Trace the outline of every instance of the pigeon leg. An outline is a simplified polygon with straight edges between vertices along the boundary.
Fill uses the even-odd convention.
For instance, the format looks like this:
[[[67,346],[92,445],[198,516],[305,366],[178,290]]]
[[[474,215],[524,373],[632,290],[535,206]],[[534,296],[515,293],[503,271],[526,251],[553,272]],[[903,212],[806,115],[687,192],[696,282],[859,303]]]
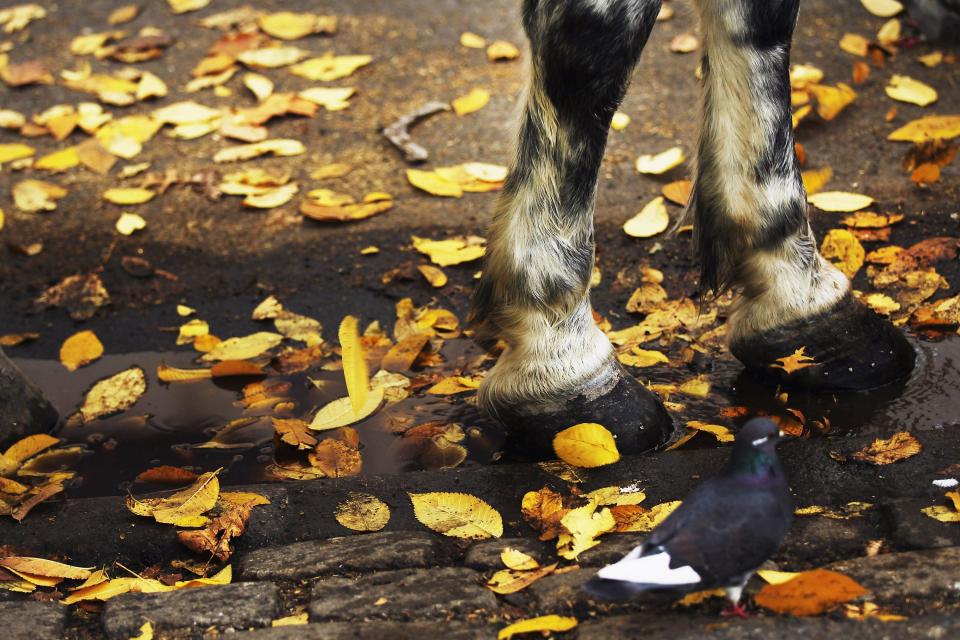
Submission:
[[[588,292],[594,263],[594,212],[597,181],[611,119],[620,103],[660,8],[660,0],[525,0],[523,10],[524,28],[531,42],[532,70],[515,158],[493,216],[481,278],[474,295],[470,321],[481,344],[490,345],[501,340],[506,346],[479,389],[478,402],[510,429],[509,448],[538,456],[552,455],[552,441],[556,432],[581,422],[601,423],[615,435],[621,453],[639,453],[656,447],[671,437],[673,424],[659,399],[625,372],[616,361],[611,343],[595,324]]]
[[[915,351],[898,330],[852,297],[848,277],[820,255],[808,218],[808,208],[793,139],[789,69],[790,46],[801,0],[695,0],[704,37],[702,109],[703,123],[698,144],[695,182],[689,207],[701,262],[703,293],[736,290],[740,295],[729,319],[730,351],[748,367],[781,377],[781,381],[821,392],[871,389],[904,377],[913,369]],[[815,364],[792,373],[770,367],[802,347]]]
[[[739,586],[725,588],[725,590],[730,606],[719,613],[723,617],[730,617],[747,618],[751,615],[745,607],[740,604],[745,585],[749,576]]]

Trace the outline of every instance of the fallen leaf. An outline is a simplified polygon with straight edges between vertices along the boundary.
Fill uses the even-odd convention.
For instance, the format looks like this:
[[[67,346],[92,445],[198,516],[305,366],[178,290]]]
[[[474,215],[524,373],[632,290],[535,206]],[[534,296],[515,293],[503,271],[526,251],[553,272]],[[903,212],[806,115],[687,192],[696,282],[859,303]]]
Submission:
[[[824,85],[811,85],[807,90],[817,99],[816,112],[823,120],[830,121],[834,119],[848,106],[856,100],[857,94],[853,89],[844,83],[838,83],[835,87]]]
[[[911,181],[918,185],[927,185],[935,183],[940,179],[941,171],[939,165],[932,163],[923,163],[912,172],[910,177]]]
[[[496,40],[489,45],[486,50],[487,59],[493,62],[508,61],[518,58],[520,54],[519,49],[511,43],[503,40]]]
[[[135,213],[123,212],[114,225],[116,229],[121,235],[129,236],[138,231],[146,228],[147,224],[146,220],[141,216]]]
[[[478,49],[486,47],[486,40],[481,36],[471,32],[463,32],[459,39],[461,46],[468,48],[473,48]]]
[[[203,473],[192,485],[167,497],[161,498],[146,498],[141,501],[128,494],[126,501],[128,509],[135,514],[154,518],[157,522],[189,527],[206,525],[209,519],[202,515],[215,507],[220,491],[220,486],[217,476],[219,471]]]
[[[474,88],[467,94],[452,100],[451,105],[455,113],[459,116],[463,116],[477,111],[486,106],[490,99],[490,94],[487,90],[480,88]]]
[[[557,562],[543,567],[536,566],[527,570],[506,569],[498,571],[486,582],[485,586],[496,594],[505,595],[519,592],[540,579],[554,572],[557,567]]]
[[[412,244],[416,250],[428,256],[433,263],[443,267],[474,261],[482,257],[485,253],[485,242],[482,238],[471,236],[465,238],[461,236],[442,240],[434,240],[412,236]]]
[[[80,164],[77,147],[69,147],[44,156],[36,160],[33,165],[33,169],[49,171],[55,173],[63,172]]]
[[[563,430],[556,434],[553,441],[553,448],[559,458],[565,462],[577,467],[590,468],[613,464],[621,458],[613,435],[601,425],[593,423],[582,423]]]
[[[834,192],[826,192],[814,193],[808,197],[809,202],[821,210],[831,212],[851,212],[859,210],[871,205],[875,200],[871,197],[866,195],[847,192]]]
[[[832,609],[838,605],[866,594],[867,590],[851,578],[839,573],[823,569],[817,569],[801,573],[792,579],[782,583],[765,585],[755,597],[756,604],[778,613],[796,616],[807,616],[818,615]]]
[[[642,155],[637,158],[635,165],[636,170],[641,174],[661,175],[678,166],[686,160],[686,157],[682,147],[674,147],[655,155]]]
[[[213,158],[215,163],[233,162],[247,160],[268,154],[273,156],[284,157],[299,155],[305,153],[306,149],[301,141],[293,139],[271,139],[250,144],[233,146],[218,151]]]
[[[103,199],[114,204],[123,205],[133,205],[146,203],[154,198],[156,193],[150,189],[140,188],[112,188],[105,191],[102,195]]]
[[[674,203],[685,207],[689,201],[692,190],[693,183],[689,180],[680,180],[663,185],[662,192],[663,196],[668,200]]]
[[[696,35],[689,33],[683,33],[677,35],[672,38],[669,44],[670,51],[676,53],[689,53],[697,50],[700,46],[700,42]]]
[[[287,11],[262,14],[258,20],[259,29],[269,35],[284,40],[296,40],[317,33],[330,35],[336,32],[337,22],[335,16],[324,16],[311,13],[295,13]]]
[[[223,511],[220,515],[212,519],[208,525],[202,529],[177,532],[177,539],[189,549],[196,553],[208,553],[213,557],[223,562],[228,560],[232,555],[234,550],[229,543],[244,533],[251,513],[251,506],[232,506]]]
[[[294,614],[275,619],[271,621],[271,627],[281,627],[290,626],[305,625],[309,623],[309,612],[303,612],[298,614]]]
[[[831,229],[824,238],[820,248],[821,255],[829,260],[844,273],[847,277],[852,279],[862,266],[865,258],[865,250],[854,234],[845,229]]]
[[[248,360],[259,356],[279,345],[283,339],[283,335],[267,332],[258,332],[247,336],[230,338],[221,342],[209,352],[205,353],[202,357],[204,361]]]
[[[357,475],[362,469],[362,458],[358,449],[350,444],[334,438],[326,438],[317,445],[314,450],[308,457],[311,466],[323,472],[326,477],[336,478]]]
[[[884,18],[888,18],[898,14],[903,11],[904,7],[898,0],[860,0],[865,9],[875,16]]]
[[[147,386],[145,374],[139,367],[133,367],[96,383],[87,393],[83,404],[78,412],[81,423],[88,423],[98,418],[123,411],[133,406],[146,391]]]
[[[239,61],[250,67],[272,69],[291,65],[300,61],[308,56],[309,52],[294,46],[271,46],[243,51],[236,56]]]
[[[949,140],[960,135],[960,115],[935,115],[926,116],[910,122],[890,134],[887,139],[893,141],[905,141],[919,143],[935,140]]]
[[[433,171],[427,171],[415,169],[406,169],[406,175],[409,182],[414,186],[432,195],[444,197],[461,197],[463,193],[463,189],[455,182],[450,181],[442,177]]]
[[[569,560],[576,560],[581,553],[600,544],[598,537],[615,529],[617,523],[610,509],[605,507],[598,512],[596,503],[591,501],[585,505],[571,510],[564,514],[560,521],[561,527],[557,542],[557,551],[560,556]]]
[[[63,343],[60,350],[60,361],[68,371],[74,371],[100,358],[104,352],[104,347],[93,331],[86,330],[74,334]]]
[[[349,107],[348,99],[356,92],[354,88],[350,87],[315,87],[298,92],[297,96],[322,107],[329,111],[339,111]]]
[[[801,176],[805,190],[808,196],[819,193],[825,185],[829,182],[833,175],[833,171],[831,167],[827,166],[817,170],[810,170],[802,172]]]
[[[576,618],[553,615],[547,615],[523,620],[511,624],[501,629],[498,633],[497,640],[509,640],[517,635],[531,633],[562,632],[569,631],[578,625]]]
[[[790,374],[817,364],[816,359],[805,354],[806,347],[802,346],[793,353],[787,356],[777,358],[775,363],[770,365],[773,368],[778,368],[789,374]]]
[[[851,455],[851,459],[875,465],[886,465],[906,459],[919,454],[922,450],[922,445],[910,432],[899,432],[887,439],[877,439],[868,447]]]
[[[56,201],[66,196],[69,191],[57,185],[35,179],[26,179],[14,184],[12,191],[14,202],[18,209],[25,212],[51,211],[56,209]]]
[[[617,521],[616,531],[621,532],[650,532],[662,523],[674,510],[680,506],[681,501],[672,501],[658,504],[648,509],[644,509],[640,507],[631,505],[613,507],[613,514]],[[624,512],[628,517],[621,518],[620,512]]]
[[[890,79],[889,83],[885,89],[887,96],[895,100],[917,105],[922,107],[930,105],[938,99],[936,90],[924,83],[907,76],[894,74]]]
[[[295,65],[290,68],[291,73],[312,81],[333,81],[350,76],[358,69],[371,63],[373,59],[371,55],[335,55],[329,53],[324,56],[308,59]]]
[[[631,119],[629,115],[617,110],[612,117],[611,122],[611,129],[618,131],[624,130],[630,123]]]
[[[195,11],[204,8],[209,5],[211,0],[167,0],[168,4],[173,12],[173,13],[178,14]]]
[[[644,238],[656,235],[664,231],[669,225],[670,220],[663,197],[657,197],[645,206],[642,210],[623,225],[624,232],[631,237]]]
[[[344,501],[338,504],[335,513],[336,521],[346,528],[354,531],[367,532],[381,531],[390,520],[390,510],[388,505],[373,495],[351,492]]]
[[[500,538],[503,533],[503,525],[501,515],[483,500],[469,494],[436,492],[418,494],[408,493],[413,505],[415,518],[422,524],[433,530],[446,536],[467,539],[483,539],[493,537]]]
[[[134,481],[138,482],[160,484],[180,485],[194,482],[199,476],[192,471],[179,467],[167,465],[161,465],[147,470],[138,474]]]
[[[840,49],[848,53],[862,57],[867,55],[870,43],[868,39],[858,34],[848,32],[844,34],[839,42]]]
[[[363,420],[373,414],[380,406],[383,401],[385,390],[383,386],[377,385],[370,389],[366,402],[359,411],[354,411],[351,400],[348,396],[332,401],[320,409],[316,414],[310,424],[310,428],[316,431],[328,430],[350,425]]]

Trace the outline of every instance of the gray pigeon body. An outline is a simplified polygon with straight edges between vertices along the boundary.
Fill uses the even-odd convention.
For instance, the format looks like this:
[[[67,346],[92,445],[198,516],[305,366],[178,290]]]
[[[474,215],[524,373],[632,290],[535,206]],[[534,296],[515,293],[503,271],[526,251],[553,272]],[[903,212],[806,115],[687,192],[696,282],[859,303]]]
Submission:
[[[910,15],[924,33],[928,40],[952,43],[960,43],[960,0],[903,0]]]
[[[752,575],[780,546],[793,520],[793,503],[788,484],[774,449],[782,434],[771,420],[758,418],[750,421],[737,434],[729,464],[722,473],[703,482],[639,546],[617,563],[604,567],[584,588],[594,596],[609,600],[623,600],[647,591],[689,592],[723,587],[734,604],[738,602],[744,586]]]

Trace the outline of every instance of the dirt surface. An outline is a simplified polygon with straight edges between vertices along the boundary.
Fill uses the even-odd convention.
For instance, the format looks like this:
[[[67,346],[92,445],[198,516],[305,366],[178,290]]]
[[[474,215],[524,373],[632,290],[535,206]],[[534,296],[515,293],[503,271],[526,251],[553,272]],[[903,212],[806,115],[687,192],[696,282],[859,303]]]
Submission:
[[[255,4],[262,10],[328,11],[341,17],[338,34],[296,42],[313,53],[372,54],[374,63],[335,83],[310,83],[282,69],[265,72],[285,91],[321,84],[357,87],[349,109],[303,118],[278,118],[269,123],[270,136],[300,139],[309,149],[302,157],[255,160],[244,165],[289,171],[304,191],[322,186],[359,197],[374,190],[393,194],[394,209],[359,223],[322,224],[300,219],[298,197],[278,210],[246,210],[234,196],[213,200],[181,184],[142,206],[120,207],[101,200],[104,189],[137,183],[76,168],[53,177],[38,171],[0,169],[0,191],[6,222],[0,234],[0,333],[37,332],[41,337],[8,350],[65,415],[72,413],[93,381],[133,364],[154,368],[159,361],[188,366],[196,354],[187,346],[176,347],[177,303],[192,306],[221,338],[265,330],[249,313],[266,295],[276,295],[288,309],[321,320],[328,342],[346,313],[393,327],[396,301],[409,296],[417,306],[432,303],[464,319],[479,262],[444,269],[451,283],[435,290],[411,268],[412,277],[383,282],[385,272],[429,262],[411,247],[411,235],[440,239],[459,234],[484,235],[495,193],[470,193],[459,199],[431,197],[408,184],[402,155],[379,133],[382,127],[432,100],[449,101],[479,86],[493,95],[487,107],[465,117],[443,112],[416,126],[413,137],[431,152],[427,168],[473,161],[508,164],[527,55],[516,2],[365,0],[343,3],[267,0]],[[798,504],[839,508],[851,501],[871,501],[877,508],[848,521],[814,517],[799,521],[775,563],[796,571],[863,556],[869,540],[882,540],[884,554],[960,545],[957,526],[928,519],[918,510],[944,501],[931,480],[957,475],[956,409],[960,404],[960,340],[951,332],[918,334],[907,328],[921,358],[911,380],[875,395],[822,398],[791,395],[791,406],[809,417],[830,416],[835,437],[790,442],[782,449]],[[682,166],[661,177],[636,174],[636,155],[696,143],[697,55],[671,53],[671,39],[696,28],[692,6],[672,1],[677,15],[656,26],[621,110],[633,119],[627,129],[611,132],[598,192],[596,225],[601,281],[592,294],[596,310],[617,329],[638,322],[625,308],[643,266],[660,269],[671,298],[699,295],[695,257],[688,233],[633,240],[620,227],[669,182],[687,177]],[[960,76],[956,62],[927,69],[915,58],[943,47],[919,45],[889,59],[855,88],[860,96],[837,119],[827,122],[811,117],[796,130],[810,168],[833,167],[829,189],[871,194],[878,212],[905,214],[886,242],[865,244],[868,251],[886,244],[908,247],[931,236],[958,236],[960,189],[957,162],[945,168],[938,184],[918,188],[900,166],[908,146],[885,141],[890,131],[921,115],[956,113],[960,100]],[[217,457],[185,456],[173,446],[188,435],[135,432],[110,422],[92,440],[87,432],[60,432],[68,440],[92,445],[65,497],[39,507],[20,525],[0,519],[0,545],[11,544],[39,555],[64,555],[77,564],[121,562],[142,567],[184,555],[168,528],[141,524],[119,500],[138,472],[154,463],[189,464],[205,471],[223,465],[225,484],[261,483],[272,447]],[[533,533],[519,517],[523,492],[565,483],[517,457],[482,468],[496,457],[488,451],[455,470],[391,474],[393,462],[370,454],[365,477],[253,486],[275,502],[255,515],[238,553],[348,534],[329,515],[351,490],[380,494],[396,511],[387,531],[419,530],[405,492],[460,490],[483,497],[504,515],[508,537],[530,540]],[[169,97],[111,111],[140,114],[185,98],[216,106],[256,104],[236,76],[230,97],[182,91],[192,68],[221,34],[198,26],[199,18],[243,3],[217,0],[203,11],[174,17],[162,2],[146,3],[139,17],[124,28],[159,27],[177,39],[161,58],[135,65],[162,77],[172,89]],[[644,381],[672,384],[705,374],[713,385],[709,398],[685,398],[682,418],[717,422],[724,407],[745,406],[752,411],[783,411],[774,391],[749,376],[723,351],[677,365],[683,341],[658,346],[676,363],[634,371]],[[652,504],[681,498],[706,474],[720,468],[728,452],[702,433],[686,447],[588,474],[586,488],[641,482]],[[883,22],[852,1],[804,0],[792,61],[821,67],[828,83],[850,82],[854,58],[836,46],[845,31],[872,37]],[[78,33],[107,29],[105,15],[126,2],[44,3],[50,15],[11,38],[13,61],[38,59],[56,73],[79,65],[67,46]],[[608,623],[622,634],[650,622],[576,600],[576,580],[500,601],[496,622],[534,613],[570,611],[581,618],[599,616],[591,633],[609,638]],[[167,420],[190,415],[192,443],[204,440],[211,420],[225,416],[239,388],[224,386],[195,397],[159,384],[152,378],[145,411]],[[62,309],[34,310],[34,298],[66,276],[100,271],[112,302],[88,321],[76,322]],[[233,143],[212,135],[195,140],[175,140],[160,133],[133,160],[186,177],[211,168],[213,153]],[[917,433],[924,453],[889,467],[837,463],[837,459],[901,429]],[[32,114],[52,105],[93,99],[58,85],[11,89],[0,84],[0,107]],[[7,194],[24,176],[49,180],[70,189],[55,211],[41,214],[19,212]],[[108,357],[73,375],[56,362],[63,340],[81,328],[96,331]],[[939,102],[925,108],[891,101],[883,89],[892,74],[907,74],[938,88]],[[921,595],[887,599],[891,608],[916,617],[957,609],[956,594],[931,587]],[[521,60],[492,64],[481,51],[457,44],[464,30],[522,45]],[[282,581],[276,616],[306,607],[310,583]],[[65,622],[75,637],[104,637],[98,614],[74,611]],[[147,219],[148,228],[127,238],[113,229],[120,211],[135,211]],[[172,276],[133,277],[120,266],[124,256],[140,257]],[[346,177],[321,182],[309,178],[310,170],[335,161],[354,166]],[[949,283],[934,299],[957,295],[960,269],[955,259],[935,263]],[[450,342],[444,355],[451,367],[476,354],[465,338]],[[839,226],[842,214],[811,211],[817,236]],[[658,622],[659,637],[675,636],[690,621],[674,613]],[[425,567],[463,565],[465,549],[458,547]],[[297,399],[315,405],[343,394],[342,382],[334,383],[320,396]],[[699,632],[713,622],[718,606],[695,608]],[[42,155],[65,145],[44,137],[27,140]],[[422,393],[408,409],[442,413],[465,403],[424,408]],[[777,631],[760,624],[754,633],[788,633],[793,621],[776,619]],[[853,281],[857,290],[872,291],[864,266]],[[43,252],[28,257],[14,248],[42,241]],[[0,130],[0,143],[23,141],[17,133]],[[840,633],[826,627],[795,629],[795,633]],[[120,63],[93,61],[94,69],[119,69]],[[359,254],[368,245],[381,249],[376,255]],[[388,632],[368,627],[371,639]]]

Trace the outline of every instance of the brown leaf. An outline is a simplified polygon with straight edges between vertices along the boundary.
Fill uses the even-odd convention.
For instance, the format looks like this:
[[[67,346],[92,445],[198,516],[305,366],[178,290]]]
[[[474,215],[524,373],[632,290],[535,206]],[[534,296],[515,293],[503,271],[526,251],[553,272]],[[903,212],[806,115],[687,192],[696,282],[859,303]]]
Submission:
[[[153,483],[157,484],[176,485],[186,484],[194,482],[199,476],[192,471],[179,467],[167,465],[154,467],[138,474],[133,482]]]
[[[357,449],[342,441],[334,438],[326,438],[320,442],[309,456],[310,464],[321,471],[329,477],[345,477],[359,474],[362,469],[362,459],[360,453]]]
[[[382,361],[381,366],[385,370],[393,372],[403,372],[409,370],[417,358],[429,341],[429,335],[425,334],[414,334],[402,340],[395,345],[387,352]]]
[[[877,439],[868,447],[851,455],[851,459],[875,465],[886,465],[906,459],[919,454],[922,450],[922,445],[910,432],[899,432],[887,439]]]
[[[50,72],[43,64],[38,61],[27,61],[27,62],[15,64],[10,64],[0,67],[0,76],[7,85],[13,87],[18,87],[33,84],[53,84],[53,77]]]
[[[521,512],[524,519],[531,527],[540,533],[539,540],[546,541],[556,538],[563,530],[561,519],[571,509],[564,505],[562,496],[549,488],[545,487],[538,491],[527,492],[522,498]]]
[[[220,561],[225,561],[230,558],[234,550],[230,545],[231,541],[244,533],[251,513],[251,506],[237,505],[227,510],[219,516],[213,519],[205,528],[198,530],[177,531],[177,536],[179,541],[192,551],[199,553],[209,553]]]
[[[296,419],[285,419],[273,417],[272,422],[275,430],[282,441],[299,449],[310,449],[317,445],[317,441],[309,427],[308,423],[302,420]]]
[[[817,615],[830,610],[840,604],[857,598],[867,593],[866,589],[849,577],[839,573],[822,569],[802,573],[788,581],[778,584],[766,584],[756,596],[756,604],[775,612],[797,616],[806,616]]]
[[[36,299],[35,306],[41,309],[53,307],[63,307],[67,309],[71,317],[75,320],[89,320],[99,308],[109,304],[110,297],[99,276],[94,273],[86,274],[69,276],[57,284],[49,288]]]
[[[34,507],[54,495],[63,491],[65,487],[59,482],[49,482],[49,483],[35,487],[29,491],[27,495],[11,512],[12,517],[19,522],[23,520]]]

